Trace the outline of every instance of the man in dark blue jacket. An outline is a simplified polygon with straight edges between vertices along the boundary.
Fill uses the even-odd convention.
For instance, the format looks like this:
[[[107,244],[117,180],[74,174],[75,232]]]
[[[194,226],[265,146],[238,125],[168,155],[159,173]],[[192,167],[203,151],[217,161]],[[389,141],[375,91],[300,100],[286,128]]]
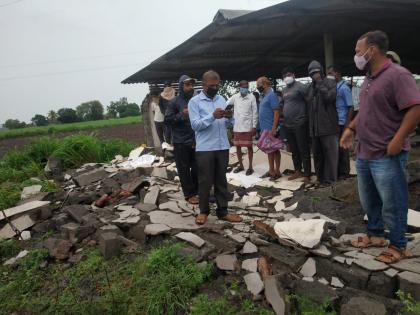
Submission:
[[[179,88],[177,97],[168,104],[165,115],[165,123],[172,127],[172,140],[174,148],[175,161],[184,195],[187,201],[192,204],[198,204],[199,201],[197,195],[198,190],[197,171],[197,165],[195,155],[195,134],[191,127],[188,111],[188,103],[195,93],[193,87],[195,80],[186,75],[182,75],[179,80]]]

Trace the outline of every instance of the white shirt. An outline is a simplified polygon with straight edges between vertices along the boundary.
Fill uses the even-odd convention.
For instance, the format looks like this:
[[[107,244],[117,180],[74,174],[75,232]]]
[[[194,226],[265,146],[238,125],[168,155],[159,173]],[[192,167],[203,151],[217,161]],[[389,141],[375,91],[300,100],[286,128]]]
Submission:
[[[255,97],[253,94],[249,93],[244,97],[239,93],[237,93],[230,98],[227,103],[228,105],[232,104],[234,107],[234,115],[233,113],[234,121],[234,125],[233,132],[250,132],[254,128],[256,128],[258,120],[258,116],[257,105]]]
[[[164,122],[164,116],[161,111],[159,106],[156,102],[152,102],[152,110],[154,113],[154,121],[157,122]]]

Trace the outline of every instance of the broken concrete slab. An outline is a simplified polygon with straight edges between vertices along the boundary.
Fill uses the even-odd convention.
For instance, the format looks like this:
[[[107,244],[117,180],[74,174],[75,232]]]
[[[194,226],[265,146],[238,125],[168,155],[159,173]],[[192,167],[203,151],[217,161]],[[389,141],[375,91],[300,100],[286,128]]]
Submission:
[[[121,187],[123,189],[132,193],[136,193],[140,191],[141,189],[142,188],[149,185],[150,183],[144,176],[140,176],[131,181],[131,182],[123,184]]]
[[[20,240],[26,241],[27,240],[31,239],[31,232],[29,231],[22,231],[20,235]]]
[[[71,222],[61,226],[60,229],[62,237],[69,240],[74,244],[79,242],[88,236],[94,233],[95,232],[95,228],[91,226],[83,226],[77,223]]]
[[[140,203],[138,203],[134,205],[135,208],[143,212],[149,212],[157,209],[157,206],[154,204]]]
[[[2,211],[0,211],[0,221],[4,219],[6,218],[4,217],[11,217],[15,215],[24,213],[29,211],[38,209],[46,206],[50,204],[50,201],[32,201],[20,205],[15,207],[9,208]]]
[[[392,278],[396,276],[399,272],[398,270],[391,268],[388,269],[383,272],[388,276]]]
[[[234,271],[238,266],[238,261],[236,255],[232,254],[233,255],[218,255],[215,260],[216,262],[217,267],[221,270],[230,271]]]
[[[354,250],[343,253],[345,256],[357,259],[363,259],[367,260],[371,259],[371,260],[375,258],[375,257],[364,253],[359,251],[360,250]]]
[[[402,272],[397,275],[399,284],[399,289],[403,291],[405,293],[410,293],[414,300],[419,301],[420,299],[420,276],[419,274],[408,271],[403,271],[405,272]]]
[[[420,212],[410,209],[408,209],[407,218],[407,223],[409,227],[420,228]]]
[[[313,277],[316,273],[316,263],[314,259],[312,258],[308,258],[306,262],[303,265],[300,270],[300,274],[304,277]]]
[[[166,168],[160,167],[154,167],[153,171],[151,175],[152,176],[161,178],[168,179],[168,176]]]
[[[151,223],[158,223],[165,224],[172,228],[176,229],[187,230],[193,230],[201,228],[195,223],[195,219],[192,217],[182,217],[181,215],[166,211],[157,210],[148,213]]]
[[[163,203],[159,205],[159,209],[164,210],[168,209],[169,210],[175,213],[182,213],[183,211],[178,207],[178,203],[175,201],[169,201],[164,203]]]
[[[262,281],[260,276],[258,272],[253,272],[255,273],[250,273],[244,276],[245,283],[247,287],[248,291],[249,291],[255,296],[256,296],[262,292],[264,288],[264,284]]]
[[[206,242],[200,237],[190,232],[181,232],[177,234],[174,236],[189,243],[199,248],[201,248]]]
[[[32,226],[36,223],[29,215],[24,215],[20,217],[13,220],[11,220],[12,225],[18,230],[21,231],[25,230]],[[0,231],[0,240],[9,239],[15,236],[17,234],[8,222]]]
[[[302,221],[298,221],[278,222],[274,225],[274,229],[278,237],[281,239],[291,240],[307,248],[314,248],[320,244],[321,238],[325,231],[325,227],[326,221],[321,219],[312,219],[310,220]]]
[[[159,192],[160,190],[158,186],[154,186],[150,187],[144,198],[143,203],[146,204],[156,204],[159,196]]]
[[[153,235],[153,236],[168,232],[169,231],[172,229],[168,226],[164,224],[148,224],[147,226],[146,224],[144,231],[146,235]]]
[[[63,208],[63,212],[68,213],[69,216],[74,220],[79,223],[82,223],[83,219],[82,218],[89,213],[85,206],[81,205],[70,205]]]
[[[245,204],[247,207],[258,206],[260,202],[261,198],[257,195],[257,192],[251,192],[247,195],[243,196],[242,200],[241,202]]]
[[[228,234],[228,237],[235,241],[239,243],[244,243],[246,242],[246,238],[239,234],[239,233],[237,234]]]
[[[287,190],[291,191],[295,191],[300,189],[304,184],[303,182],[298,182],[285,180],[283,181],[282,181],[274,183],[273,187],[279,189]]]
[[[414,272],[415,273],[420,274],[420,258],[408,258],[410,259],[405,259],[401,260],[398,262],[391,265],[389,265],[398,270]]]
[[[83,173],[74,177],[73,180],[79,187],[87,186],[88,185],[98,181],[102,179],[108,178],[108,174],[104,169],[100,168],[101,169],[95,169],[85,173]]]
[[[366,259],[360,258],[354,260],[354,263],[363,268],[370,271],[382,271],[388,269],[388,265],[386,264],[373,259]]]
[[[334,220],[333,220],[326,216],[318,212],[316,213],[302,213],[299,217],[305,220],[314,219],[322,219],[333,224],[338,224],[341,222]]]
[[[252,207],[247,207],[247,210],[255,212],[267,213],[268,212],[268,208],[255,206],[250,206]]]
[[[278,213],[279,212],[285,209],[286,207],[284,202],[282,201],[277,201],[276,206],[275,204],[275,209]]]
[[[109,259],[115,256],[119,255],[121,248],[121,241],[118,234],[110,232],[106,233],[102,233],[99,237],[99,249],[105,259]]]
[[[244,245],[242,250],[242,254],[250,254],[258,252],[258,250],[257,246],[252,243],[253,242],[247,241],[246,241]]]
[[[296,209],[298,205],[298,202],[295,203],[283,209],[285,211],[292,211]]]
[[[331,286],[338,288],[343,288],[344,286],[344,285],[339,278],[335,277],[331,277]]]
[[[318,247],[310,251],[312,253],[319,256],[324,257],[329,257],[331,256],[331,252],[324,244],[320,244]]]
[[[271,306],[276,314],[277,315],[285,315],[286,313],[285,293],[281,287],[278,280],[276,276],[270,276],[264,279],[265,296],[267,301]]]
[[[257,272],[258,264],[258,258],[255,258],[251,259],[247,259],[242,262],[242,269],[251,272]]]
[[[353,314],[362,315],[384,315],[388,314],[384,304],[381,303],[375,300],[364,297],[353,297],[346,303],[341,306],[340,313],[342,315],[355,315]]]
[[[42,185],[31,185],[33,186],[28,186],[23,188],[21,195],[21,200],[26,199],[32,196],[37,194],[41,191],[42,187]]]

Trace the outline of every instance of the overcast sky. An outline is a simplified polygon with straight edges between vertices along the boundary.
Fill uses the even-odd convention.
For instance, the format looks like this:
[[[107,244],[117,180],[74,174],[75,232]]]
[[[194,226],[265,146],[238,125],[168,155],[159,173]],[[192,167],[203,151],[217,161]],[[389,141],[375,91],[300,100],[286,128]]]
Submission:
[[[278,0],[208,0],[204,1],[120,0],[0,0],[0,124],[11,117],[28,122],[36,114],[46,115],[49,110],[57,110],[63,107],[75,107],[83,102],[97,99],[106,107],[110,101],[125,97],[139,104],[147,92],[147,84],[121,85],[121,81],[187,39],[210,23],[219,8],[256,10],[282,2]]]

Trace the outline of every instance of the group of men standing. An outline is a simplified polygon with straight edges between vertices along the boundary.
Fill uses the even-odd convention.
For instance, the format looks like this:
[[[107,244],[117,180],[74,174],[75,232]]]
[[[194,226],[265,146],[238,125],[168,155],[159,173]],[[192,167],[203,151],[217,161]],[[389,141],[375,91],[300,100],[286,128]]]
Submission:
[[[408,137],[420,121],[420,93],[410,72],[387,58],[388,36],[380,30],[363,34],[357,41],[354,59],[356,67],[367,72],[360,93],[360,111],[354,119],[351,89],[342,78],[341,70],[334,66],[328,67],[328,77],[324,72],[320,63],[314,60],[309,64],[308,73],[312,81],[308,86],[296,81],[293,69],[287,67],[282,73],[285,86],[281,100],[271,87],[268,78],[262,77],[257,80],[257,89],[260,94],[259,110],[254,95],[250,94],[248,82],[240,81],[239,92],[227,102],[218,93],[220,78],[216,72],[211,70],[204,73],[202,80],[203,90],[194,96],[193,84],[195,80],[187,76],[180,77],[178,95],[168,106],[165,115],[165,122],[171,125],[176,162],[184,195],[189,202],[200,205],[200,213],[196,218],[197,224],[204,224],[209,214],[210,191],[213,187],[217,208],[216,212],[219,219],[240,223],[241,217],[226,210],[230,196],[227,188],[226,171],[228,164],[230,146],[227,135],[227,126],[234,124],[234,144],[237,148],[239,163],[236,172],[244,171],[241,147],[247,147],[250,162],[246,174],[253,174],[252,161],[253,157],[252,144],[258,124],[261,132],[270,133],[273,137],[277,135],[279,118],[283,112],[285,134],[292,154],[295,171],[290,180],[303,177],[303,181],[310,181],[311,163],[310,153],[312,148],[316,176],[319,184],[329,184],[349,174],[349,150],[353,145],[353,135],[358,134],[357,167],[359,193],[362,206],[368,218],[367,235],[352,241],[353,246],[364,248],[386,246],[388,242],[385,238],[385,228],[389,229],[389,247],[376,258],[384,263],[393,263],[410,255],[406,250],[407,239],[405,235],[407,228],[408,192],[405,169],[409,147]],[[280,175],[280,151],[268,153],[269,171],[263,176],[277,179]]]

